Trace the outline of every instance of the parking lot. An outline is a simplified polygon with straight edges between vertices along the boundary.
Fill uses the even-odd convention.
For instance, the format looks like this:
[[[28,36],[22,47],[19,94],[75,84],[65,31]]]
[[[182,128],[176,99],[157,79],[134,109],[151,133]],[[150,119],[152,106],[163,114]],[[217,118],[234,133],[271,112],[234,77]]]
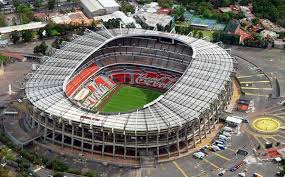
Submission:
[[[160,176],[169,177],[206,177],[219,176],[218,173],[222,171],[226,170],[223,176],[230,177],[234,176],[238,176],[238,173],[245,173],[246,176],[252,176],[253,173],[257,173],[261,174],[265,177],[273,177],[278,170],[278,165],[271,163],[261,163],[257,160],[253,154],[253,147],[256,145],[253,139],[245,133],[240,132],[238,129],[235,129],[230,140],[228,142],[225,150],[221,150],[214,152],[210,150],[206,150],[207,155],[202,159],[195,158],[191,155],[170,162],[158,164],[155,168],[144,168],[132,170],[121,176],[126,177],[156,177]],[[242,161],[246,162],[234,171],[230,171],[231,168],[242,162]],[[243,151],[248,153],[246,156],[236,153],[239,149]]]

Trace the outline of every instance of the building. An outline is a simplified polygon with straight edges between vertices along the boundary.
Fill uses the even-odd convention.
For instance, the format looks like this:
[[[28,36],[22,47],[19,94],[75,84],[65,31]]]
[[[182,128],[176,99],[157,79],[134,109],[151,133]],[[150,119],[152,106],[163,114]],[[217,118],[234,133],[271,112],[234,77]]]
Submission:
[[[96,16],[93,18],[95,22],[96,21],[101,21],[106,22],[111,19],[121,19],[123,26],[126,25],[130,24],[134,24],[136,27],[137,28],[141,28],[141,25],[137,24],[135,20],[131,17],[126,16],[122,11],[117,11],[111,14],[100,16]]]
[[[241,26],[238,20],[231,20],[227,25],[225,29],[225,32],[229,34],[234,34],[240,36],[240,43],[243,43],[244,40],[251,37],[251,36],[252,35],[240,28]]]
[[[268,30],[262,30],[260,33],[261,36],[266,39],[275,40],[278,36],[278,34],[276,32]]]
[[[29,119],[33,127],[37,127],[38,132],[42,133],[42,140],[63,146],[100,155],[117,159],[139,160],[145,156],[159,160],[178,156],[192,149],[211,133],[219,120],[218,116],[226,107],[229,102],[232,92],[231,81],[234,76],[234,61],[227,51],[215,44],[196,38],[151,30],[128,28],[119,29],[91,31],[87,30],[83,36],[76,36],[72,41],[68,42],[59,50],[54,50],[51,55],[43,58],[41,66],[34,72],[26,83],[25,90],[31,115]],[[72,99],[83,89],[90,89],[94,92],[112,88],[111,86],[119,82],[128,82],[135,85],[131,68],[142,72],[150,69],[164,75],[170,72],[180,76],[172,86],[167,88],[167,94],[162,95],[155,100],[138,109],[127,112],[115,113],[105,113],[88,108],[83,102]],[[139,83],[152,82],[154,87],[160,88],[162,79],[157,79],[153,84],[153,78],[144,80],[140,79]],[[112,75],[115,71],[124,73],[116,76]],[[126,74],[131,74],[130,78],[126,80]],[[97,86],[93,84],[89,85],[90,82],[96,82]],[[117,67],[124,68],[118,71]],[[85,96],[84,90],[81,95]],[[92,104],[97,104],[95,100]],[[103,88],[98,90],[99,86]]]
[[[37,30],[41,28],[43,28],[48,24],[41,22],[32,22],[30,23],[21,25],[9,26],[0,28],[0,34],[4,35],[8,35],[12,32],[15,31],[32,30]]]
[[[92,17],[103,15],[110,14],[116,11],[118,11],[120,6],[119,5],[116,1],[112,0],[81,0],[81,6],[83,10],[83,12],[90,18],[94,18]]]
[[[274,40],[274,48],[285,49],[285,41],[281,39],[278,39]]]
[[[58,24],[65,24],[82,25],[88,25],[92,23],[92,19],[87,18],[83,13],[82,11],[75,11],[77,12],[73,12],[65,14],[61,14],[53,16],[50,18],[53,23]]]
[[[246,6],[240,6],[241,11],[242,11],[246,18],[250,21],[255,18],[254,14],[252,14],[251,9],[250,7]]]
[[[49,16],[45,13],[41,12],[37,13],[34,13],[34,18],[37,20],[45,22],[49,20]]]
[[[134,17],[138,23],[142,26],[146,26],[144,27],[151,29],[156,29],[157,27],[157,25],[161,25],[164,29],[167,26],[171,27],[173,23],[174,18],[168,15],[160,14],[155,14],[147,12],[138,12]]]
[[[276,33],[285,32],[285,28],[282,27],[273,23],[269,20],[265,19],[260,19],[260,22],[263,27],[268,30],[276,32]]]

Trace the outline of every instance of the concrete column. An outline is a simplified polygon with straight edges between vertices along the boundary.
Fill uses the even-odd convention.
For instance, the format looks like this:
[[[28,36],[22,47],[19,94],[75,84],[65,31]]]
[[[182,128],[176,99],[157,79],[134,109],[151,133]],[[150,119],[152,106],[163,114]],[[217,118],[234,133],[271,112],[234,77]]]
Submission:
[[[55,119],[51,119],[53,120],[53,124],[52,137],[52,142],[55,143],[55,128],[56,124]]]
[[[48,124],[47,126],[48,122],[48,118],[46,117],[45,116],[45,121],[44,134],[44,141],[46,141],[47,135],[47,128]]]
[[[167,145],[168,143],[167,148],[168,154],[168,158],[170,158],[170,151],[169,138],[169,130],[168,128],[167,137]]]
[[[177,145],[178,155],[180,155],[180,151],[179,138],[179,132],[180,128],[178,128],[176,133],[177,143],[176,141]]]
[[[105,144],[105,134],[103,129],[102,145],[102,156],[104,156],[104,152]]]
[[[126,134],[124,134],[124,160],[126,157],[126,152],[127,154],[126,145]]]
[[[202,142],[201,131],[201,126],[200,119],[198,119],[198,129],[200,144]]]
[[[186,149],[187,153],[188,151],[188,140],[187,135],[188,137],[188,130],[189,124],[188,122],[184,128],[185,137]]]
[[[210,120],[212,116],[212,113],[211,113],[207,116],[208,118],[208,125],[209,133],[213,132],[210,130],[212,130],[211,125],[211,120]]]
[[[203,124],[204,128],[203,126],[204,134],[204,138],[208,137],[207,136],[207,128],[205,115],[203,115],[204,119],[203,117]]]
[[[62,149],[64,145],[65,133],[65,123],[66,122],[62,121],[62,134],[61,145]]]
[[[159,132],[157,135],[157,160],[159,157]]]
[[[116,141],[115,137],[115,133],[113,133],[113,159],[115,156],[115,145]]]
[[[81,150],[83,153],[84,143],[84,127],[82,125],[81,129],[82,129],[81,142]]]
[[[72,133],[71,142],[71,146],[73,150],[74,147],[74,124],[71,124],[72,128]]]
[[[94,134],[94,130],[92,126],[92,151],[91,151],[93,155],[94,153],[94,137],[95,139]]]
[[[195,127],[193,122],[191,127],[192,131],[192,136],[194,148],[196,147],[196,143],[195,134]]]
[[[135,143],[135,157],[137,158],[138,149],[137,148],[138,144],[137,140],[137,136],[135,132],[135,138],[136,136]]]

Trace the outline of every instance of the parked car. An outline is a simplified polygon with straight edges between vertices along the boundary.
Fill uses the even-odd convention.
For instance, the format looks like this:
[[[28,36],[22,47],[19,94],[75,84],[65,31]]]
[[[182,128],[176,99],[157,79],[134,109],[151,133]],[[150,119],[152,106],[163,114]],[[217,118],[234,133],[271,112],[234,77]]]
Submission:
[[[225,146],[221,144],[217,144],[217,145],[221,150],[225,150],[227,148]]]
[[[230,139],[224,135],[219,135],[220,140],[221,139],[228,140]]]
[[[203,159],[205,156],[205,154],[204,153],[199,151],[200,152],[193,153],[193,157],[195,157],[199,159]]]

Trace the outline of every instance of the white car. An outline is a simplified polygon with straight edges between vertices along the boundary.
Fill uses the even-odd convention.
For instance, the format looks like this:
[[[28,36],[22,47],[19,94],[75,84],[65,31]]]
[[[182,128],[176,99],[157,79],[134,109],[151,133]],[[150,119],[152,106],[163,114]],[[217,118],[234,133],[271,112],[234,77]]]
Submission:
[[[245,173],[238,173],[238,176],[241,177],[245,177]]]

